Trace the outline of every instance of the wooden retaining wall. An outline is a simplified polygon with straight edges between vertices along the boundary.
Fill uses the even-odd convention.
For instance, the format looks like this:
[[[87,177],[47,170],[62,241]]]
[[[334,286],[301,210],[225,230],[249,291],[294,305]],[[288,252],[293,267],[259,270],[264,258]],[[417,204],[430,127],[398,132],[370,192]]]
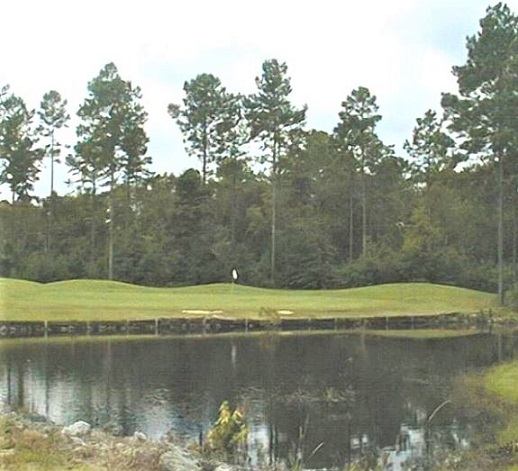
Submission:
[[[458,313],[418,316],[382,316],[358,318],[332,317],[314,319],[306,318],[231,319],[216,317],[194,318],[161,318],[146,320],[108,321],[38,321],[32,322],[0,321],[0,337],[39,337],[73,335],[162,335],[185,334],[210,334],[236,332],[289,331],[333,330],[354,330],[358,329],[385,330],[470,327],[483,328],[491,327],[493,321],[491,313],[480,312],[476,314],[462,314]]]

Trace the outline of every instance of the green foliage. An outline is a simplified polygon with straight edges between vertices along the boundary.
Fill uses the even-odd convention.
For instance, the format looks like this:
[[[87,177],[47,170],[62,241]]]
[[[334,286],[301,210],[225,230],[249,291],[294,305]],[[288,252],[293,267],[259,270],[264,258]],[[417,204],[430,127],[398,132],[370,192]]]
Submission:
[[[379,108],[376,102],[376,97],[370,93],[370,90],[365,87],[359,87],[351,92],[351,93],[342,104],[343,110],[339,112],[340,121],[335,128],[334,132],[340,149],[344,152],[350,153],[357,161],[356,165],[364,172],[368,169],[372,171],[376,161],[376,154],[368,151],[375,145],[378,139],[375,133],[375,127],[382,117],[377,113]]]
[[[28,202],[33,198],[30,194],[34,188],[34,184],[38,179],[40,170],[39,166],[43,155],[42,149],[36,147],[37,137],[32,126],[34,111],[28,109],[23,99],[11,93],[9,86],[5,86],[0,89],[0,161],[2,165],[0,176],[0,183],[8,184],[13,196],[13,201]]]
[[[176,120],[184,136],[184,141],[189,143],[187,150],[189,154],[198,157],[202,163],[202,179],[205,184],[209,172],[209,164],[228,158],[237,158],[242,154],[241,147],[244,142],[245,132],[243,125],[240,97],[227,92],[220,79],[211,74],[199,74],[195,79],[185,82],[184,87],[185,96],[182,107],[171,103],[168,107],[168,111],[172,118]]]
[[[47,253],[33,252],[25,262],[23,274],[24,279],[46,282],[54,281],[64,279],[69,276],[69,272],[66,258]]]
[[[382,244],[371,244],[367,255],[351,262],[336,266],[333,271],[336,286],[346,288],[373,285],[383,283],[394,283],[403,281],[407,281],[402,259],[400,254],[392,250],[388,247]]]
[[[168,224],[168,229],[174,241],[172,264],[172,271],[177,284],[201,284],[215,281],[221,279],[222,261],[218,257],[217,243],[222,244],[222,236],[216,229],[208,203],[210,199],[210,189],[202,183],[199,172],[190,168],[180,176],[176,183],[176,207]],[[229,267],[227,273],[231,272]]]
[[[221,455],[227,460],[233,461],[239,459],[240,455],[245,456],[248,437],[248,428],[242,412],[238,406],[232,411],[227,401],[224,401],[219,408],[219,416],[208,435],[208,441],[209,451],[217,455]]]
[[[367,174],[371,175],[376,173],[376,168],[380,161],[392,153],[391,149],[385,146],[375,133],[375,127],[381,119],[381,115],[377,114],[378,108],[375,97],[366,87],[359,87],[351,92],[351,93],[342,104],[343,109],[339,114],[340,120],[334,130],[335,142],[343,160],[347,162],[350,174],[359,173],[360,200],[361,210],[361,256],[367,256],[368,219]],[[351,247],[349,255],[352,259],[353,234],[351,229],[355,221],[351,218],[349,235]],[[349,198],[349,213],[354,213],[355,198],[351,192]]]
[[[332,271],[332,263],[334,255],[334,249],[321,231],[316,230],[314,225],[307,225],[306,221],[293,221],[295,222],[280,235],[279,268],[277,278],[278,285],[288,288],[297,289],[313,289],[328,288],[333,286]]]
[[[489,7],[478,34],[469,39],[467,64],[454,69],[459,82],[459,94],[443,96],[444,117],[429,109],[418,121],[411,139],[405,144],[410,160],[403,159],[377,136],[376,127],[381,120],[375,95],[365,87],[356,87],[342,104],[337,125],[332,134],[317,130],[303,131],[307,107],[296,107],[290,100],[292,89],[287,65],[274,59],[263,62],[255,93],[247,97],[228,92],[216,76],[204,73],[185,83],[183,105],[170,104],[168,110],[181,129],[190,153],[202,161],[201,173],[191,168],[182,174],[152,175],[149,169],[148,140],[144,127],[147,115],[141,104],[141,90],[120,76],[114,63],[108,64],[88,83],[87,96],[77,111],[80,119],[74,153],[65,159],[80,191],[66,196],[53,195],[29,205],[43,150],[52,163],[64,149],[55,135],[67,122],[66,102],[57,91],[48,92],[42,99],[37,134],[32,128],[32,111],[5,86],[0,92],[0,181],[11,187],[15,204],[2,203],[0,210],[0,274],[43,281],[73,278],[111,278],[152,286],[165,286],[227,282],[234,267],[240,272],[240,282],[265,287],[314,289],[359,286],[414,280],[424,280],[494,291],[515,281],[518,194],[516,190],[518,168],[515,114],[518,71],[516,57],[518,22],[507,6]],[[244,143],[257,142],[262,150],[254,166]],[[495,226],[499,226],[498,261],[495,255]],[[45,149],[35,148],[39,136]]]
[[[498,287],[500,303],[504,302],[504,286],[503,273],[504,267],[505,221],[504,208],[507,197],[515,201],[515,189],[504,184],[506,180],[516,174],[516,146],[518,142],[516,130],[518,123],[517,116],[514,111],[518,105],[516,90],[518,86],[518,17],[512,13],[507,5],[500,3],[487,9],[485,17],[481,20],[478,34],[467,39],[468,58],[465,65],[452,68],[459,84],[459,95],[445,94],[442,101],[451,130],[455,132],[459,138],[459,146],[467,156],[475,155],[482,161],[489,162],[494,171],[498,192],[497,204],[495,208],[497,212],[497,235],[496,239],[499,273]]]
[[[275,284],[277,248],[277,196],[279,184],[278,178],[284,166],[281,158],[287,151],[298,143],[305,122],[307,106],[297,110],[289,100],[289,96],[292,91],[291,80],[287,75],[287,63],[281,63],[276,59],[263,61],[261,77],[256,77],[257,93],[248,97],[244,100],[245,114],[250,126],[250,139],[260,141],[264,153],[258,160],[262,163],[268,162],[271,166],[271,231],[270,258],[270,283]]]
[[[63,100],[60,94],[56,90],[52,90],[44,94],[43,98],[40,104],[40,109],[38,115],[40,122],[38,129],[39,134],[47,140],[44,150],[45,156],[50,158],[51,164],[51,175],[50,194],[52,195],[54,191],[54,163],[59,163],[59,156],[61,155],[62,147],[60,143],[57,139],[56,132],[60,129],[67,126],[70,116],[66,110],[67,100]]]
[[[455,142],[443,129],[443,121],[438,119],[436,112],[428,109],[423,118],[418,118],[416,127],[414,129],[412,140],[404,142],[404,147],[412,159],[410,164],[413,180],[418,183],[425,183],[428,189],[438,174],[445,169],[455,167],[456,161],[452,157],[451,152],[454,147]]]
[[[303,126],[306,116],[307,106],[297,110],[288,98],[292,91],[291,80],[287,75],[288,68],[286,63],[281,63],[276,59],[263,61],[261,77],[256,77],[257,93],[246,98],[244,102],[247,118],[250,124],[250,137],[260,141],[265,152],[261,158],[261,162],[269,162],[272,166],[273,173],[277,172],[281,155],[291,144],[296,132]]]
[[[121,78],[114,63],[109,63],[102,68],[99,74],[88,85],[89,94],[78,110],[78,116],[82,121],[77,128],[78,141],[75,147],[76,155],[66,159],[71,172],[78,176],[82,187],[89,185],[92,194],[91,233],[91,249],[90,264],[94,263],[94,255],[99,249],[95,235],[98,229],[97,204],[95,197],[98,185],[109,186],[108,203],[103,219],[108,227],[107,277],[113,279],[115,252],[119,249],[116,245],[116,236],[122,219],[126,229],[132,222],[132,186],[142,183],[145,178],[151,175],[146,167],[151,163],[151,158],[146,156],[148,139],[144,127],[147,115],[140,103],[142,97],[140,88]],[[117,184],[122,175],[126,189],[126,203],[121,212],[115,205],[115,195]]]
[[[77,128],[78,142],[75,147],[76,156],[66,160],[72,172],[78,174],[82,184],[88,183],[95,189],[99,182],[113,187],[121,171],[125,176],[126,182],[134,182],[140,175],[145,174],[145,168],[151,161],[149,157],[145,157],[148,139],[143,127],[147,119],[147,114],[139,103],[141,99],[141,90],[121,78],[116,67],[112,62],[104,66],[98,75],[88,85],[88,96],[78,110],[78,115],[82,122]]]
[[[513,287],[506,292],[506,302],[507,306],[511,308],[513,310],[518,312],[518,284],[515,284]]]

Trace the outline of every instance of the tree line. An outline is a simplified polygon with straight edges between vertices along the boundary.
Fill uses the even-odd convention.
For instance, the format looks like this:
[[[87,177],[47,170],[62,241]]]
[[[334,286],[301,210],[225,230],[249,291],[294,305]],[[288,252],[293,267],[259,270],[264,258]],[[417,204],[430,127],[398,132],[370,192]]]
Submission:
[[[242,282],[256,285],[295,288],[326,288],[356,286],[388,282],[426,280],[500,292],[502,302],[505,291],[518,281],[518,19],[504,3],[488,8],[478,33],[467,39],[467,63],[452,69],[458,83],[458,94],[443,93],[441,111],[429,110],[416,121],[415,130],[403,146],[409,156],[404,158],[378,136],[377,127],[382,118],[375,95],[366,87],[357,87],[342,101],[332,133],[306,128],[307,107],[296,107],[290,100],[292,89],[287,64],[274,59],[264,61],[253,95],[228,92],[218,77],[206,72],[184,83],[184,101],[163,106],[182,132],[187,151],[200,162],[201,170],[189,169],[180,175],[151,173],[141,88],[121,77],[114,63],[107,64],[88,84],[86,98],[77,111],[80,122],[76,129],[77,140],[71,149],[58,140],[69,119],[66,100],[55,90],[45,93],[38,111],[32,110],[5,85],[0,91],[0,183],[8,186],[13,198],[0,204],[1,223],[0,275],[46,281],[73,278],[105,278],[159,286],[228,281],[233,268],[238,270]],[[54,163],[64,158],[76,192],[62,197],[54,191]],[[51,195],[36,200],[32,195],[44,158],[50,161]]]

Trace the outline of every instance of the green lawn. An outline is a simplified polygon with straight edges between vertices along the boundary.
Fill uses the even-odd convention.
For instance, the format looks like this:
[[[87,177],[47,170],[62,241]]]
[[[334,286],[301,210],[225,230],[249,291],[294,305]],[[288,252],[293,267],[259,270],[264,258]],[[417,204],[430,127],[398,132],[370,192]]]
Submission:
[[[506,407],[505,413],[507,421],[505,428],[499,432],[496,438],[498,443],[501,445],[518,442],[518,362],[516,362],[500,365],[490,369],[483,379],[487,390],[497,398],[506,402],[511,407]],[[508,470],[514,470],[518,471],[518,465]]]
[[[196,316],[217,315],[236,318],[257,317],[264,311],[278,311],[282,317],[352,317],[382,315],[418,315],[457,312],[470,313],[491,307],[495,301],[495,295],[461,288],[423,283],[393,284],[343,290],[303,291],[262,289],[238,285],[218,284],[177,288],[152,288],[98,280],[75,280],[43,284],[26,281],[0,278],[0,317],[5,320],[110,320],[141,319],[171,316]]]
[[[518,362],[514,362],[507,364],[501,365],[492,369],[486,376],[486,386],[491,392],[504,399],[518,404]]]

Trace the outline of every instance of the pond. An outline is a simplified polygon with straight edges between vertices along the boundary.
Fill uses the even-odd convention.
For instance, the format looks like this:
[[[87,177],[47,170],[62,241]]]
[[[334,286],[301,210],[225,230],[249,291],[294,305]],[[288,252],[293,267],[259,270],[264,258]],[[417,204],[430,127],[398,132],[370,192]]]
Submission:
[[[269,333],[245,336],[67,338],[42,340],[5,340],[0,342],[0,397],[8,405],[44,415],[60,425],[83,420],[118,434],[130,435],[139,430],[152,437],[159,437],[170,431],[191,440],[203,440],[215,419],[222,400],[243,407],[250,431],[249,446],[252,461],[270,462],[276,459],[285,460],[302,450],[304,466],[309,468],[342,467],[362,455],[381,450],[395,470],[409,456],[420,457],[431,447],[469,446],[471,428],[468,419],[447,402],[453,378],[462,373],[514,357],[518,344],[513,336],[482,334],[451,336],[413,337],[337,332],[333,333],[295,334]],[[431,422],[427,420],[440,405]]]

